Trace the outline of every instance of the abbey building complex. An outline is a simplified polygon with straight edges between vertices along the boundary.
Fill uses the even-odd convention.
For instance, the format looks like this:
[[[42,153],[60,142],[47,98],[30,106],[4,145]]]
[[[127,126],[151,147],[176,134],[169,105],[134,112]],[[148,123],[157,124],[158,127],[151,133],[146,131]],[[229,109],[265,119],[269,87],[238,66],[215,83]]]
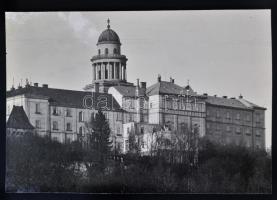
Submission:
[[[86,141],[88,132],[86,125],[100,108],[110,123],[111,135],[111,140],[114,146],[124,153],[128,151],[129,133],[136,132],[141,138],[140,147],[142,152],[148,152],[155,133],[169,134],[183,130],[197,130],[198,137],[206,137],[212,141],[224,144],[232,143],[245,145],[248,147],[265,148],[265,109],[248,101],[242,96],[235,98],[212,96],[205,94],[198,94],[189,84],[182,86],[175,84],[174,79],[165,80],[159,74],[156,78],[156,83],[149,85],[145,82],[140,82],[138,78],[136,83],[127,82],[128,72],[127,57],[121,53],[121,41],[116,32],[111,29],[109,23],[106,29],[100,34],[97,44],[97,54],[91,58],[91,83],[85,86],[82,91],[78,91],[52,88],[45,84],[40,85],[37,83],[31,84],[27,82],[25,86],[13,87],[6,92],[7,128],[12,129],[14,134],[22,134],[27,129],[34,129],[40,136],[48,135],[53,139],[63,143],[78,140]]]

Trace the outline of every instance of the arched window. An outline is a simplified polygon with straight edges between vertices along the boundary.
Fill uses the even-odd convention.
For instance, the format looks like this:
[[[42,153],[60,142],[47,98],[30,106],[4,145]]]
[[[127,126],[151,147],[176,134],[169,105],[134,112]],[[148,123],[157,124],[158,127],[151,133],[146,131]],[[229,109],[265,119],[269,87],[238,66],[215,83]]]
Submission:
[[[101,50],[99,48],[98,50],[98,55],[102,54],[101,53]]]
[[[105,48],[105,53],[107,56],[108,52],[108,48]]]
[[[117,49],[115,47],[113,50],[113,54],[117,54]]]

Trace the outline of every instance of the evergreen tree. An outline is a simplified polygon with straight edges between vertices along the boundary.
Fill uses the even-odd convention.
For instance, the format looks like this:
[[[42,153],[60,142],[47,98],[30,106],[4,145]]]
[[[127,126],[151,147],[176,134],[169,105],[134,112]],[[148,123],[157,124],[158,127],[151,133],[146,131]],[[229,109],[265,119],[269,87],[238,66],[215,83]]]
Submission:
[[[110,132],[109,124],[105,116],[100,109],[94,118],[92,118],[91,123],[92,130],[90,143],[91,141],[91,149],[94,153],[100,168],[102,171],[105,167],[105,164],[109,155],[111,155],[111,149]]]

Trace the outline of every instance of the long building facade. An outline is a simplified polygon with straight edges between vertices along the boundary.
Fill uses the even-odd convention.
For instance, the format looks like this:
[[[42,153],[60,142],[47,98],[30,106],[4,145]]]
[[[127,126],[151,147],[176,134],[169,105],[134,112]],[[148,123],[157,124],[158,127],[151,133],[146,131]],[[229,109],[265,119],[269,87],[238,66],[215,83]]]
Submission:
[[[97,54],[91,58],[92,66],[91,72],[92,82],[84,87],[84,91],[79,91],[50,88],[46,83],[39,87],[38,83],[32,84],[26,82],[26,86],[12,87],[6,94],[6,116],[7,121],[14,106],[22,106],[30,122],[35,128],[37,133],[43,136],[48,135],[55,140],[62,142],[69,142],[77,140],[86,140],[88,132],[87,124],[100,108],[108,119],[111,130],[111,139],[115,147],[124,153],[128,151],[128,137],[131,129],[135,129],[142,135],[153,133],[161,127],[166,127],[166,133],[180,130],[184,126],[190,128],[198,126],[199,137],[206,137],[213,141],[225,144],[231,143],[240,144],[256,148],[265,148],[265,109],[248,101],[241,96],[234,98],[211,96],[207,94],[197,94],[190,85],[178,86],[173,78],[165,82],[159,74],[156,83],[148,87],[146,82],[138,82],[134,84],[127,81],[127,57],[121,54],[121,42],[116,32],[111,29],[108,22],[107,29],[102,32],[97,43]],[[142,147],[146,152],[149,148],[142,143]]]

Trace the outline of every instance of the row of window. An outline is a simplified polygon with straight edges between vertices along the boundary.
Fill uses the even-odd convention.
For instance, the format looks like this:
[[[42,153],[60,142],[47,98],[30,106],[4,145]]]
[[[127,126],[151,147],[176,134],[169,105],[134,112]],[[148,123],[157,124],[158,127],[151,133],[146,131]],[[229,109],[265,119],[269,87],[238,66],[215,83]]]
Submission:
[[[240,127],[235,127],[235,131],[238,135],[239,134],[243,132],[243,129]],[[251,135],[252,134],[250,128],[246,128],[245,134],[247,135]],[[229,132],[233,131],[232,130],[231,131],[232,127],[228,125],[226,127],[226,131]],[[259,136],[257,137],[261,136],[261,132],[258,130],[254,131],[256,132],[256,136]],[[221,129],[222,128],[218,125],[216,125],[215,129],[217,130],[215,131],[220,131]],[[209,123],[208,125],[207,123],[207,129],[210,129],[211,128]]]
[[[113,54],[119,54],[120,52],[119,53],[118,49],[114,48],[113,50]],[[105,55],[109,54],[109,49],[107,48],[105,48]],[[99,48],[98,50],[98,55],[102,54],[101,53],[101,51]]]
[[[56,107],[53,107],[52,111],[52,115],[58,116],[62,115],[61,110]],[[84,111],[79,111],[78,116],[78,121],[80,122],[84,122]],[[72,110],[70,108],[66,108],[65,115],[67,117],[72,117]],[[40,104],[38,103],[37,102],[36,107],[35,113],[40,114],[41,114],[40,109]],[[104,114],[106,118],[107,119],[108,119],[108,115],[109,114],[105,113]],[[93,112],[92,115],[95,115]]]
[[[58,121],[53,121],[52,124],[52,130],[57,130],[55,131],[59,130],[59,126]],[[72,131],[72,123],[68,122],[67,124],[66,122],[66,131]],[[39,129],[41,128],[41,124],[40,120],[36,120],[35,123],[35,128]],[[79,133],[82,134],[83,134],[84,131],[83,130],[84,128],[83,127],[79,127]]]
[[[261,116],[257,113],[255,116],[256,122],[260,122],[261,120]],[[230,112],[226,112],[226,116],[225,114],[226,119],[227,119],[231,120],[232,118],[230,114]],[[236,113],[235,118],[236,120],[240,120],[241,118],[241,117],[240,113]],[[246,121],[250,122],[251,120],[250,116],[248,113],[245,118]],[[220,118],[221,116],[220,112],[218,111],[216,111],[216,118]],[[211,111],[207,110],[207,116],[210,116],[210,112]]]

